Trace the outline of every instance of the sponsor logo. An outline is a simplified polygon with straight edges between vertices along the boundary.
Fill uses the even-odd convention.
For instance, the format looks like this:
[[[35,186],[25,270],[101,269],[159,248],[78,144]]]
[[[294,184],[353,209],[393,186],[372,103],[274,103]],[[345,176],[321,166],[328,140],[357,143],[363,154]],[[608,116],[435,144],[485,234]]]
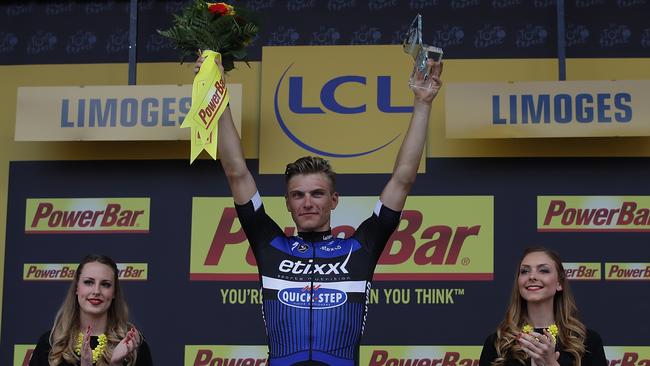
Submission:
[[[26,206],[25,233],[32,233],[149,233],[149,198],[71,198],[69,199],[27,199]]]
[[[570,196],[564,197],[538,196],[538,231],[583,231],[587,232],[600,231],[650,231],[650,197],[642,196],[634,197],[612,196]]]
[[[465,366],[478,366],[480,353],[482,347],[478,346],[361,346],[360,365],[377,366],[407,365],[414,366],[418,365]]]
[[[650,263],[605,263],[605,280],[650,280]]]
[[[566,278],[570,280],[601,280],[601,263],[563,263]]]
[[[23,270],[23,281],[53,281],[70,280],[74,279],[75,274],[78,264],[53,264],[31,263],[25,263]],[[147,280],[148,263],[117,263],[118,273],[119,280]]]
[[[317,116],[326,114],[325,108],[328,112],[347,116],[366,113],[367,106],[364,104],[352,107],[344,106],[338,102],[335,96],[336,90],[348,84],[367,86],[367,76],[347,75],[332,78],[321,87],[320,97],[324,108],[317,106],[303,106],[303,76],[289,76],[288,81],[288,110],[295,115]],[[278,125],[286,136],[297,145],[306,150],[319,155],[337,158],[352,158],[367,155],[382,149],[394,142],[400,135],[394,136],[380,145],[367,150],[349,153],[341,153],[323,150],[310,145],[295,133],[291,131],[285,117],[282,116],[279,101],[280,97],[279,93],[283,88],[283,80],[293,65],[289,65],[284,71],[275,87],[274,102],[274,112]],[[377,109],[383,113],[411,113],[412,107],[408,106],[391,106],[391,76],[377,76]]]
[[[388,241],[376,269],[374,280],[408,281],[413,280],[491,280],[493,275],[493,208],[492,197],[423,196],[408,201],[399,225]],[[237,217],[231,198],[201,198],[194,198],[190,268],[192,280],[253,281],[258,279],[255,259]],[[332,234],[336,237],[349,237],[354,234],[354,228],[369,216],[376,202],[376,197],[346,197],[338,206],[332,222]],[[280,272],[291,274],[339,275],[347,273],[346,261],[320,264],[308,259],[292,260],[286,259],[279,264]],[[271,197],[264,200],[266,212],[272,217],[280,219],[276,221],[287,236],[295,235],[297,229],[286,214],[286,206],[283,197]]]
[[[308,251],[309,247],[307,244],[303,243],[302,243],[298,245],[298,250],[300,253],[304,253]]]
[[[604,347],[607,360],[609,366],[650,366],[650,347],[646,346],[636,347],[632,346],[618,347],[607,346]]]
[[[18,366],[28,366],[33,352],[35,348],[35,345],[15,344],[14,347],[14,361],[13,365]]]
[[[264,366],[268,365],[267,361],[268,351],[268,346],[225,346],[203,345],[185,345],[185,366]]]
[[[282,303],[292,307],[307,309],[326,309],[336,307],[344,304],[347,300],[347,294],[343,291],[336,289],[326,288],[321,285],[314,286],[307,286],[303,288],[289,288],[279,291],[278,298]]]
[[[301,274],[317,274],[321,275],[340,274],[348,274],[346,267],[352,252],[352,245],[346,258],[343,262],[327,263],[317,264],[319,263],[313,263],[314,259],[308,259],[305,264],[301,261],[283,260],[279,265],[279,270],[284,273]]]

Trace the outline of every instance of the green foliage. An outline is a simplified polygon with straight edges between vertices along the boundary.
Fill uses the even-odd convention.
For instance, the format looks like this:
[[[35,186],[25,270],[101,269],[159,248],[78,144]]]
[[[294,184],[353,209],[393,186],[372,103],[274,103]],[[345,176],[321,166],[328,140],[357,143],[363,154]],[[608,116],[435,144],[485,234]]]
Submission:
[[[180,15],[175,14],[172,26],[166,30],[158,30],[159,34],[170,39],[181,53],[181,61],[189,56],[196,56],[199,50],[211,50],[221,53],[224,70],[229,71],[233,69],[235,61],[246,61],[247,52],[246,47],[257,35],[259,31],[259,22],[245,9],[239,6],[234,8],[236,14],[230,15],[211,13],[208,9],[208,3],[198,0],[184,8]]]

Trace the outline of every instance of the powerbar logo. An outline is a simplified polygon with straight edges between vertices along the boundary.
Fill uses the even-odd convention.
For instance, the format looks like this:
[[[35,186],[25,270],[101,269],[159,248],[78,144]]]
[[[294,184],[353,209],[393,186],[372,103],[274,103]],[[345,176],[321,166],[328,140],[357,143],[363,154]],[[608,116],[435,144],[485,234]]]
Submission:
[[[605,263],[605,280],[650,280],[650,263]]]
[[[634,347],[636,346],[622,346],[624,347],[605,346],[605,353],[609,366],[650,366],[650,347],[646,346]]]
[[[28,345],[24,344],[14,344],[14,360],[13,365],[18,366],[28,366],[35,348],[35,345],[31,344]]]
[[[26,204],[25,233],[149,233],[150,198],[80,198],[58,199],[52,198],[50,199],[27,199]]]
[[[408,200],[399,225],[388,241],[375,271],[374,280],[410,281],[415,280],[489,280],[493,278],[493,198],[489,196],[420,196]],[[258,280],[255,260],[230,198],[194,197],[193,204],[190,275],[191,280],[243,281]],[[361,222],[369,217],[377,201],[377,197],[346,197],[340,201],[332,220],[332,234],[336,237],[350,237]],[[293,273],[343,274],[347,272],[342,253],[339,262],[327,264],[313,264],[307,260],[298,262],[284,261],[279,266],[280,272]],[[296,234],[295,225],[287,214],[283,197],[264,197],[264,205],[267,212],[289,236]]]
[[[363,346],[361,352],[361,365],[376,366],[454,366],[478,366],[480,353],[482,347],[478,346]]]
[[[650,231],[650,196],[638,196],[634,197],[622,196],[568,196],[564,197],[548,196],[538,196],[537,201],[538,205],[537,212],[538,231],[543,232],[572,231],[578,232],[623,231],[630,231],[641,232]]]
[[[570,280],[601,280],[601,263],[563,263],[566,278]]]
[[[185,366],[267,366],[268,346],[231,346],[193,345],[185,345]]]
[[[78,264],[53,264],[31,263],[25,263],[23,271],[23,281],[53,281],[70,280],[74,279],[75,274]],[[118,278],[121,280],[147,280],[148,263],[117,263],[118,271]]]

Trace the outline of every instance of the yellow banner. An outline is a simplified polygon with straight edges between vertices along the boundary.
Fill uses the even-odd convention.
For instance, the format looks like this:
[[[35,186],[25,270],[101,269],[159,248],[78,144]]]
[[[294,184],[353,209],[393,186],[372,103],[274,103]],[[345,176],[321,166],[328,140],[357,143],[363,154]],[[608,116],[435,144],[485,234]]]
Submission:
[[[605,280],[639,280],[650,281],[650,263],[605,263]]]
[[[360,355],[360,366],[367,366],[421,365],[468,366],[477,366],[483,346],[374,346],[361,346]]]
[[[392,171],[396,155],[409,123],[412,110],[413,94],[408,85],[409,76],[413,68],[413,59],[403,52],[401,46],[311,46],[263,47],[260,149],[259,157],[261,173],[284,173],[286,164],[306,155],[318,155],[330,160],[338,173],[388,173]],[[423,158],[419,171],[424,172]]]
[[[493,196],[419,196],[408,198],[399,227],[388,242],[375,273],[374,280],[490,280],[493,276],[494,237],[493,218]],[[190,276],[194,280],[258,280],[258,275],[255,261],[234,209],[232,197],[195,197],[193,201]],[[332,216],[332,229],[334,236],[349,235],[349,227],[356,227],[372,214],[377,197],[342,197]],[[264,202],[266,211],[286,233],[293,235],[297,230],[286,209],[284,197],[265,197]]]
[[[606,358],[609,362],[609,365],[613,366],[617,365],[624,366],[646,366],[650,365],[650,346],[604,346]]]
[[[226,85],[225,80],[222,76],[221,71],[215,62],[215,59],[221,60],[221,55],[215,51],[205,50],[202,54],[204,60],[197,74],[194,79],[192,90],[192,105],[190,110],[182,123],[181,128],[191,128],[191,150],[190,163],[196,159],[202,150],[206,150],[214,160],[217,158],[217,144],[218,120],[228,105],[229,99],[229,95]]]
[[[601,81],[548,81],[526,82],[472,83],[446,83],[445,88],[446,138],[512,138],[557,137],[622,136],[650,136],[650,103],[646,103],[650,95],[650,80],[603,80]]]
[[[64,281],[73,280],[78,264],[43,263],[25,263],[23,267],[23,280],[28,281]],[[147,280],[148,263],[117,263],[118,273],[118,277],[121,281],[128,280]]]
[[[98,141],[187,140],[191,139],[188,130],[179,128],[191,106],[192,85],[152,85],[106,86],[19,87],[17,93],[15,141]],[[230,97],[230,106],[236,128],[241,132],[243,85],[239,84],[226,84]]]
[[[149,233],[150,203],[150,198],[34,198],[36,199],[26,199],[25,233]]]
[[[34,349],[36,345],[32,344],[27,345],[23,344],[14,344],[14,355],[13,360],[14,358],[13,365],[16,366],[28,366]]]
[[[570,280],[601,280],[601,263],[594,262],[596,263],[563,263],[566,278]]]
[[[267,366],[268,346],[251,346],[231,345],[227,346],[205,345],[186,345],[185,349],[184,366],[205,366],[228,365]]]
[[[604,231],[621,232],[641,232],[650,231],[650,196],[537,196],[537,229],[541,232],[568,231],[581,232],[600,232]]]

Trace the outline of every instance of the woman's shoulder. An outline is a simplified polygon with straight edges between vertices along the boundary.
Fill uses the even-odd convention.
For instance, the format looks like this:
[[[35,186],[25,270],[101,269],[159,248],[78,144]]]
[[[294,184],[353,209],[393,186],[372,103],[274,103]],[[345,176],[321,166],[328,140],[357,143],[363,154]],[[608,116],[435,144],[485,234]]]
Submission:
[[[49,347],[49,342],[51,331],[52,330],[49,330],[45,332],[39,337],[38,342],[39,345],[43,344],[47,344]]]
[[[587,328],[586,333],[585,345],[589,346],[590,345],[598,346],[602,346],[603,342],[601,337],[599,333],[593,329]]]

